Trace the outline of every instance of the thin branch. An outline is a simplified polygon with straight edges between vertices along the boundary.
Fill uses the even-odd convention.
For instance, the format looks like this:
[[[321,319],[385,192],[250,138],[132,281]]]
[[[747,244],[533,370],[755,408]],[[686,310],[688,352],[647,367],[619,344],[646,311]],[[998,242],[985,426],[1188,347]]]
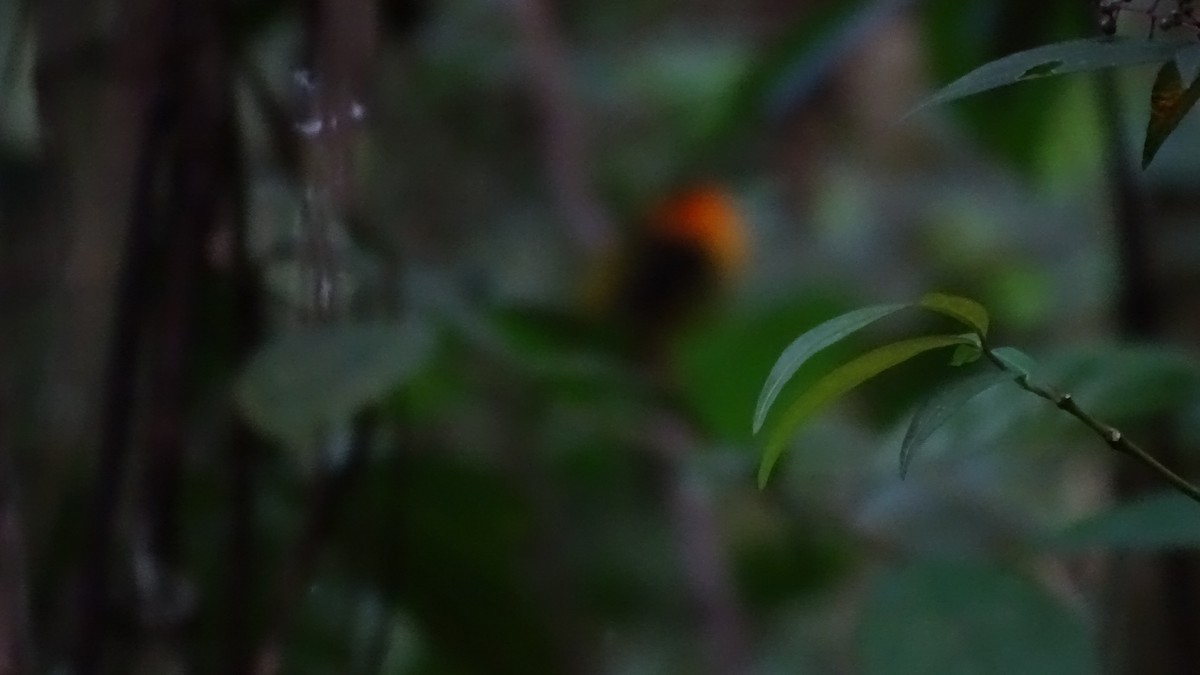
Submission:
[[[707,654],[709,672],[721,675],[732,675],[745,672],[750,662],[746,621],[735,590],[711,496],[686,465],[686,459],[696,451],[697,440],[691,427],[679,415],[663,413],[651,422],[650,433],[654,457],[664,478],[665,500],[672,522],[691,600],[700,617],[700,640]]]
[[[178,555],[180,499],[187,429],[187,385],[195,358],[200,298],[206,269],[206,246],[222,214],[218,211],[227,185],[224,177],[232,135],[233,113],[217,5],[192,3],[183,8],[175,26],[181,37],[170,60],[170,79],[186,84],[177,85],[184,102],[179,109],[177,144],[173,148],[170,192],[164,212],[168,235],[164,252],[165,268],[156,285],[161,285],[150,333],[153,343],[148,363],[149,385],[145,416],[144,516],[148,527],[148,544],[153,563],[161,568],[159,578],[167,580]]]
[[[369,444],[375,428],[375,421],[372,415],[364,413],[355,421],[349,445],[340,464],[322,472],[309,500],[310,507],[303,528],[281,575],[270,617],[270,623],[257,653],[253,670],[254,675],[275,675],[282,671],[285,642],[297,615],[325,544],[332,534],[343,506],[366,465]]]
[[[583,253],[594,254],[607,250],[614,240],[614,229],[592,187],[580,107],[572,95],[565,48],[546,3],[542,0],[510,0],[531,87],[541,114],[546,168],[558,209]]]
[[[359,192],[355,179],[355,161],[358,137],[366,111],[364,100],[376,46],[375,3],[364,1],[309,0],[306,4],[306,43],[305,69],[295,73],[300,118],[295,126],[301,145],[300,167],[304,192],[304,221],[301,245],[310,293],[309,320],[330,321],[341,317],[350,304],[343,281],[347,262],[335,231],[355,212]]]
[[[250,615],[255,596],[255,548],[254,544],[255,494],[260,443],[244,421],[232,413],[233,421],[226,452],[230,479],[227,551],[227,588],[225,630],[227,654],[227,672],[231,675],[242,675],[249,672],[253,646]],[[248,361],[261,336],[262,318],[259,282],[249,251],[249,224],[242,136],[234,132],[226,174],[231,248],[230,274],[234,296],[232,313],[234,318],[228,326],[233,333],[235,366]]]
[[[335,230],[355,209],[358,193],[354,172],[356,143],[365,111],[364,98],[377,45],[375,3],[364,0],[307,0],[305,70],[296,73],[302,116],[296,126],[302,147],[301,170],[305,193],[305,269],[311,277],[309,319],[329,323],[343,318],[350,304],[342,279],[345,264]],[[269,609],[267,629],[254,658],[253,672],[259,675],[273,675],[281,671],[286,640],[299,611],[322,552],[337,523],[338,517],[366,463],[368,446],[378,424],[374,413],[364,410],[352,424],[349,440],[330,436],[324,440],[326,457],[337,458],[336,464],[322,468],[309,497],[309,511],[277,587],[273,605]],[[348,443],[344,453],[337,452],[337,443]]]
[[[530,422],[540,422],[545,411],[539,409],[535,393],[518,388],[505,390],[496,399],[504,417],[512,421],[497,441],[508,472],[517,488],[530,503],[534,520],[529,552],[531,557],[526,571],[533,582],[540,608],[557,646],[557,672],[567,675],[588,675],[597,672],[595,628],[587,622],[579,607],[579,583],[577,571],[570,566],[571,523],[567,518],[562,492],[545,469],[545,460],[538,456]]]
[[[4,429],[0,425],[0,674],[15,675],[33,671],[33,653],[31,647],[28,582],[26,572],[27,559],[23,524],[19,503],[14,461],[4,435]]]
[[[151,30],[150,35],[127,35],[127,65],[149,67],[144,79],[137,73],[144,95],[144,126],[138,146],[128,227],[119,282],[116,290],[115,313],[105,376],[104,408],[91,503],[83,571],[81,576],[78,639],[74,656],[76,672],[83,674],[101,672],[108,626],[110,570],[121,491],[127,467],[135,403],[135,382],[143,344],[143,321],[147,306],[158,211],[155,197],[160,157],[167,139],[174,98],[159,78],[158,63],[162,57],[161,49],[170,25],[168,12],[160,11],[142,26]]]
[[[984,353],[992,364],[1003,371],[1013,374],[1015,383],[1025,390],[1052,403],[1065,412],[1076,418],[1095,433],[1111,448],[1135,459],[1165,480],[1177,490],[1200,504],[1200,488],[1180,476],[1161,463],[1116,428],[1099,420],[1082,409],[1071,394],[1057,391],[1049,387],[1031,382],[1026,374],[1015,370],[999,358],[985,344]]]
[[[241,58],[237,64],[238,73],[248,92],[250,102],[256,110],[264,132],[268,139],[275,167],[291,180],[299,180],[302,168],[300,157],[301,149],[294,128],[294,117],[272,91],[268,82],[260,67],[248,58]]]

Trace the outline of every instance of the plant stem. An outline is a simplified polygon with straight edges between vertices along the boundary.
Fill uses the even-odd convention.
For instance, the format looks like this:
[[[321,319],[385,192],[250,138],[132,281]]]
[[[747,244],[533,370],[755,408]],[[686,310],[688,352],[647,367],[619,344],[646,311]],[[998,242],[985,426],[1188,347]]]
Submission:
[[[542,140],[547,173],[559,213],[571,231],[581,253],[591,255],[605,252],[613,245],[616,234],[614,226],[595,191],[590,174],[592,163],[589,155],[587,130],[583,110],[572,90],[571,75],[566,45],[553,15],[554,3],[543,0],[515,0],[510,3],[531,94],[541,116],[543,125]]]
[[[1023,389],[1054,404],[1059,408],[1077,419],[1103,439],[1109,447],[1138,461],[1165,480],[1177,490],[1194,501],[1200,504],[1200,488],[1180,476],[1160,462],[1114,427],[1097,419],[1081,408],[1071,394],[1057,391],[1049,387],[1031,382],[1027,373],[1021,372],[1011,367],[993,353],[984,340],[983,352],[991,363],[1001,370],[1014,375],[1014,382]]]

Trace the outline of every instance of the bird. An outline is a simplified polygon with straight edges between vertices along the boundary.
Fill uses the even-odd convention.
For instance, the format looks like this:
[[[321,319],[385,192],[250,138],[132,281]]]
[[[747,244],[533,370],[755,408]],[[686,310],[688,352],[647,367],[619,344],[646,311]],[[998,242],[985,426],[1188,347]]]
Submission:
[[[593,274],[588,285],[586,304],[611,327],[619,342],[639,358],[655,358],[670,348],[679,335],[703,316],[744,271],[749,247],[748,228],[729,189],[714,181],[701,181],[682,185],[645,212],[619,251],[606,257],[598,273]]]

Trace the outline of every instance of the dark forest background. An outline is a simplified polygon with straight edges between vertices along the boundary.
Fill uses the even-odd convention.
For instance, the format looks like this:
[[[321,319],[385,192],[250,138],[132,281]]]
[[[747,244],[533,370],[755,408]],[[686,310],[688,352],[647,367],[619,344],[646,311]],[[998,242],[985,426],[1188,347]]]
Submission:
[[[911,300],[932,289],[976,298],[990,310],[998,338],[1036,354],[1047,375],[1186,475],[1198,475],[1200,286],[1195,123],[1185,122],[1145,173],[1134,169],[1151,73],[1139,70],[1037,81],[905,118],[927,93],[984,62],[1027,47],[1096,33],[1092,3],[1024,0],[825,1],[277,0],[0,0],[0,673],[684,674],[1189,673],[1200,660],[1200,513],[1041,401],[1001,388],[978,398],[932,438],[902,481],[896,457],[909,412],[946,377],[942,355],[916,361],[884,376],[806,425],[765,490],[753,480],[761,444],[749,433],[755,400],[773,361],[794,337],[829,317],[869,303]],[[613,344],[614,318],[589,311],[583,292],[674,189],[699,181],[716,186],[739,207],[749,247],[746,263],[695,304],[705,309],[658,341],[652,361]],[[876,341],[936,322],[915,316],[866,332],[818,359],[825,367]]]

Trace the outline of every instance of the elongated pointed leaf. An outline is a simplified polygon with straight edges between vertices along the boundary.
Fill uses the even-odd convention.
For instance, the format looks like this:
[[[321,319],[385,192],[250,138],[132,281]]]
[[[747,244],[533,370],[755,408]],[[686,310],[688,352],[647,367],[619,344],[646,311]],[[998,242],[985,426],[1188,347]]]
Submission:
[[[986,372],[963,378],[951,383],[937,391],[918,408],[913,417],[902,442],[900,454],[900,478],[905,477],[915,453],[928,439],[937,430],[954,414],[976,396],[993,387],[1004,382],[1012,382],[1012,374],[993,370]]]
[[[924,296],[918,304],[922,308],[943,314],[959,321],[979,334],[986,337],[989,326],[989,316],[985,308],[977,302],[963,297],[940,293],[929,293]]]
[[[783,388],[804,363],[815,354],[874,322],[905,308],[906,304],[888,304],[864,308],[838,316],[815,327],[794,340],[783,352],[771,370],[761,391],[756,406],[753,423],[753,433],[758,433],[772,405]]]
[[[1200,99],[1200,83],[1194,82],[1185,85],[1179,69],[1174,62],[1167,62],[1160,68],[1152,90],[1150,106],[1151,113],[1145,137],[1142,159],[1142,169],[1146,168],[1152,161],[1154,157],[1165,141]]]
[[[424,324],[411,321],[397,324],[384,323],[338,325],[309,328],[286,334],[268,344],[254,356],[235,384],[235,398],[243,417],[261,432],[292,445],[300,445],[313,440],[318,433],[349,418],[364,406],[388,393],[414,375],[427,360],[433,344],[432,335]]]
[[[1015,54],[987,63],[948,85],[920,104],[913,112],[1016,83],[1051,76],[1170,61],[1183,47],[1194,44],[1190,41],[1172,40],[1147,40],[1139,38],[1117,38],[1113,39],[1082,39],[1048,45]]]
[[[802,394],[788,407],[784,416],[772,434],[765,448],[758,475],[758,481],[760,488],[765,484],[774,465],[778,460],[795,430],[823,406],[882,372],[927,351],[968,342],[963,336],[942,335],[909,339],[878,348],[847,363],[825,376]]]

